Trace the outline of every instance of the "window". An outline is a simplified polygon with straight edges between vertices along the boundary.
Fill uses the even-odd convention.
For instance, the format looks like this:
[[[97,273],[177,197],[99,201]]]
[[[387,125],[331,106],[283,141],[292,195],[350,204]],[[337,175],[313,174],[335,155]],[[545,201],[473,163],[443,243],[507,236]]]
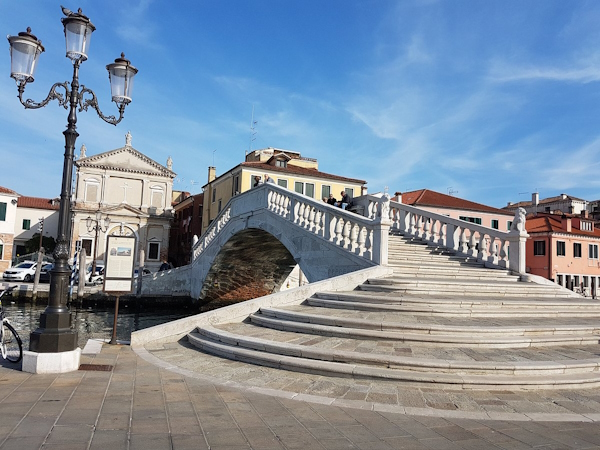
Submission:
[[[345,188],[344,190],[348,195],[351,198],[355,197],[354,196],[353,192],[354,192],[353,188]]]
[[[574,243],[573,246],[573,254],[575,258],[581,258],[582,256],[582,248],[581,243]]]
[[[239,180],[240,179],[239,175],[238,175],[233,178],[233,184],[232,188],[233,190],[232,195],[236,195],[240,193]]]
[[[589,244],[588,249],[588,258],[591,259],[598,259],[598,245],[596,244]]]
[[[164,192],[163,188],[158,186],[156,186],[151,188],[151,206],[155,208],[163,208],[163,204]]]
[[[459,219],[465,221],[476,224],[481,225],[482,221],[481,218],[473,217],[459,216]]]
[[[551,208],[549,207],[545,207],[545,212],[549,213],[550,211],[551,213]]]
[[[305,195],[310,196],[308,197],[314,198],[315,189],[315,185],[311,183],[306,183],[305,188]]]
[[[30,219],[23,219],[22,225],[22,229],[25,230],[30,230],[31,223]]]
[[[534,241],[534,256],[541,256],[545,255],[545,241]]]
[[[90,179],[85,181],[85,196],[84,201],[89,202],[98,202],[98,196],[100,185],[99,181],[94,179]]]
[[[277,184],[282,187],[287,188],[288,186],[288,181],[285,179],[278,179]]]
[[[304,193],[304,184],[301,182],[295,182],[295,192],[302,194]]]
[[[279,167],[286,168],[287,166],[287,161],[283,160],[276,160],[275,165],[277,166],[275,167]]]
[[[213,204],[216,200],[216,187],[213,187],[212,192],[212,202]]]
[[[329,196],[331,192],[331,187],[327,185],[322,185],[322,189],[321,198],[329,198]]]
[[[159,259],[160,251],[160,243],[156,242],[150,242],[148,245],[148,260],[157,260]]]
[[[499,229],[499,221],[496,219],[492,219],[491,222],[491,228],[495,229]]]
[[[507,230],[510,231],[512,226],[512,221],[507,221]]]
[[[222,201],[220,198],[218,201],[218,213],[220,213],[222,209]]]
[[[584,231],[593,231],[593,226],[592,222],[588,222],[582,221],[580,223],[580,229]]]
[[[563,241],[557,241],[557,256],[565,256],[566,254],[566,243]]]
[[[86,255],[86,256],[90,257],[93,256],[92,251],[92,239],[81,238],[81,248],[84,249],[85,249]]]
[[[0,221],[5,221],[6,219],[6,217],[7,203],[1,202],[0,203]]]

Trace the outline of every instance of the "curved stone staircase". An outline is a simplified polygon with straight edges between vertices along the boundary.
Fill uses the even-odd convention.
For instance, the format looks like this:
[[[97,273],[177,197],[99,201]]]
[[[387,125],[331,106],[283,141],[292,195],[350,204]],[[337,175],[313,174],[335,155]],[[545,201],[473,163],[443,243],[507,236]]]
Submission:
[[[600,302],[583,298],[556,285],[540,285],[523,281],[503,270],[485,268],[475,261],[398,236],[390,236],[389,264],[394,268],[394,276],[370,280],[352,291],[318,293],[300,305],[277,308],[262,308],[244,322],[201,327],[188,335],[189,342],[203,351],[230,359],[281,369],[341,377],[401,382],[409,385],[469,389],[555,389],[600,387]]]

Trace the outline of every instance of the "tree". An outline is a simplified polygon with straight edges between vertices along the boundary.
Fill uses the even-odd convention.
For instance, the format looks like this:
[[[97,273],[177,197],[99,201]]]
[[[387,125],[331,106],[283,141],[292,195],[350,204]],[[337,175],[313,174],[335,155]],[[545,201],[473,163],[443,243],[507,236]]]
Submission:
[[[26,253],[33,253],[39,251],[40,239],[40,233],[35,233],[32,238],[25,242]],[[46,254],[51,254],[54,250],[56,243],[55,239],[52,237],[44,236],[42,239],[42,246],[44,247]]]

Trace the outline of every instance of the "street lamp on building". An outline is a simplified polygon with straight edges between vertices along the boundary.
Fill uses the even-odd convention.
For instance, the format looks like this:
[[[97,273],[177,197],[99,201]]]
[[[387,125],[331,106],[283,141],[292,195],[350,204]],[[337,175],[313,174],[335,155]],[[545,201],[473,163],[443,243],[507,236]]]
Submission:
[[[92,269],[90,276],[90,281],[96,273],[96,265],[97,251],[98,235],[100,231],[105,233],[110,225],[110,219],[107,215],[102,220],[102,215],[100,211],[96,211],[95,219],[89,216],[87,217],[86,221],[86,225],[89,232],[95,231],[94,248],[93,254]]]
[[[70,241],[72,227],[70,217],[70,201],[74,148],[78,134],[76,130],[77,111],[87,111],[91,106],[106,123],[115,125],[122,120],[126,105],[130,103],[133,79],[137,71],[121,52],[121,57],[106,66],[108,71],[111,88],[112,100],[117,104],[119,116],[106,116],[100,111],[95,93],[79,83],[79,70],[81,63],[87,59],[91,35],[95,29],[89,18],[82,13],[80,8],[77,13],[62,7],[65,16],[61,20],[63,24],[66,42],[66,55],[73,63],[72,82],[54,83],[46,99],[38,103],[30,99],[24,100],[23,96],[26,84],[34,81],[34,74],[39,55],[45,50],[41,43],[31,32],[30,28],[16,36],[8,36],[11,58],[11,77],[15,79],[18,89],[18,98],[25,108],[34,109],[44,107],[52,100],[57,100],[60,105],[69,111],[67,128],[63,133],[65,137],[65,148],[61,190],[57,244],[54,253],[55,263],[51,279],[48,306],[40,318],[40,327],[31,333],[29,350],[41,354],[75,351],[77,347],[77,332],[71,326],[71,315],[66,305],[69,288],[70,269],[68,263],[70,252]]]

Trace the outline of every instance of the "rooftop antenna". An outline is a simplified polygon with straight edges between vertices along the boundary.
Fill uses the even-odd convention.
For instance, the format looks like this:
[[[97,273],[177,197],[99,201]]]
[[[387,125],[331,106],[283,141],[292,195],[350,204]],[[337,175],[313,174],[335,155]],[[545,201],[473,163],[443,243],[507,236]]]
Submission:
[[[246,156],[250,153],[252,152],[252,144],[256,139],[255,135],[257,134],[256,127],[257,121],[254,120],[254,104],[252,107],[252,113],[250,131],[249,145],[249,149],[246,153]]]
[[[458,193],[458,191],[453,189],[453,187],[448,187],[447,189],[448,195],[453,196]]]

